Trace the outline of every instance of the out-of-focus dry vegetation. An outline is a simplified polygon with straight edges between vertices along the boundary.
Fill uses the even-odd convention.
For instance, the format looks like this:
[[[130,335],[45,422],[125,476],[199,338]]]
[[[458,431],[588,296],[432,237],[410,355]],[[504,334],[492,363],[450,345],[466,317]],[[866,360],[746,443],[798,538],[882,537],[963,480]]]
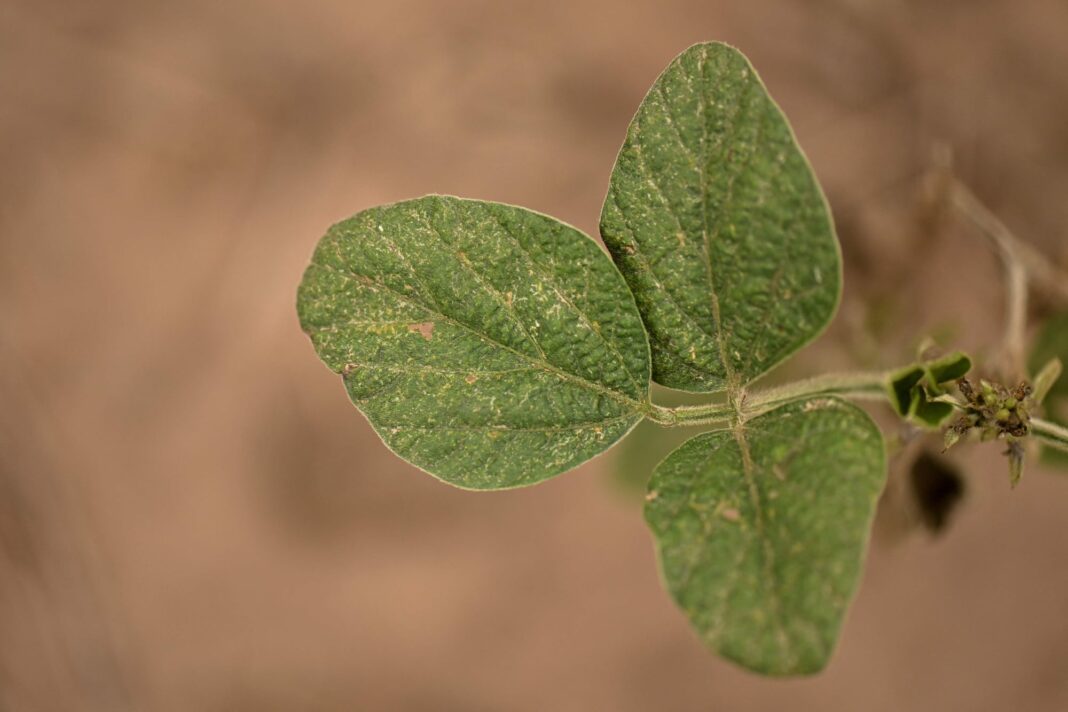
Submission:
[[[821,710],[1068,710],[1068,480],[1033,471],[1010,495],[997,447],[960,449],[969,494],[947,533],[936,540],[904,525],[899,472],[886,499],[864,584],[829,671],[810,680],[768,681],[747,674],[705,652],[660,588],[638,505],[607,486],[607,457],[535,489],[479,496],[450,489],[404,465],[379,443],[299,332],[293,307],[296,285],[314,242],[328,224],[371,205],[436,191],[524,204],[593,231],[615,152],[643,92],[670,58],[696,40],[725,39],[748,53],[787,112],[830,195],[847,256],[847,301],[830,335],[803,354],[798,370],[893,364],[932,330],[983,354],[1001,318],[996,262],[966,228],[927,220],[916,199],[920,176],[939,142],[953,147],[959,172],[1017,232],[1051,255],[1063,254],[1068,216],[1068,5],[1054,1],[570,2],[75,2],[2,0],[0,18],[0,709],[16,712],[59,710]]]

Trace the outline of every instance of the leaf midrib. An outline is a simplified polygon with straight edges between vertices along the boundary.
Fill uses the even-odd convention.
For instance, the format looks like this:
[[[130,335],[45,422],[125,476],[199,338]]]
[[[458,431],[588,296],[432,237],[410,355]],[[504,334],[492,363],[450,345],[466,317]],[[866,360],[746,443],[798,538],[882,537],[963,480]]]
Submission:
[[[746,427],[743,422],[738,422],[731,430],[740,451],[748,491],[754,511],[756,534],[760,541],[762,553],[761,560],[765,579],[769,584],[769,598],[772,604],[772,614],[774,618],[778,642],[784,657],[790,658],[790,643],[783,618],[782,605],[782,596],[776,571],[774,548],[766,532],[763,504],[756,478],[755,469],[745,432]]]
[[[536,366],[540,369],[554,374],[561,379],[583,388],[597,392],[629,407],[636,413],[645,414],[649,408],[647,401],[638,401],[622,393],[563,370],[548,362],[539,360],[499,341],[456,319],[441,312],[439,308],[433,308],[415,301],[408,296],[384,284],[345,269],[339,269],[331,265],[313,260],[311,265],[330,272],[350,281],[358,286],[376,291],[389,293],[401,302],[423,310],[434,317],[468,332],[497,348],[507,351]],[[344,260],[338,252],[337,258],[344,265]]]
[[[406,430],[432,432],[442,431],[473,432],[491,431],[504,433],[511,432],[544,432],[551,433],[586,430],[593,430],[600,427],[609,426],[628,421],[635,417],[638,413],[630,413],[602,420],[576,422],[571,424],[558,426],[511,426],[504,424],[429,425],[425,426],[393,423],[377,423],[380,427],[392,430]]]
[[[722,363],[726,376],[728,397],[733,403],[736,399],[741,385],[728,354],[721,313],[719,296],[714,276],[708,208],[708,165],[711,159],[707,149],[709,116],[707,99],[704,91],[697,91],[702,120],[702,133],[701,149],[705,154],[698,163],[701,180],[702,231],[712,314]],[[745,83],[745,89],[738,97],[735,109],[732,113],[725,142],[728,146],[733,145],[739,117],[750,108],[756,79]],[[731,174],[728,180],[728,189],[722,212],[726,214],[730,205],[734,182],[741,171],[747,168],[752,152],[746,164]],[[708,49],[706,48],[698,65],[702,83],[707,84],[709,80],[704,68],[708,63]],[[715,238],[719,237],[722,225],[717,225],[714,230]],[[679,69],[682,74],[687,74],[680,61]]]

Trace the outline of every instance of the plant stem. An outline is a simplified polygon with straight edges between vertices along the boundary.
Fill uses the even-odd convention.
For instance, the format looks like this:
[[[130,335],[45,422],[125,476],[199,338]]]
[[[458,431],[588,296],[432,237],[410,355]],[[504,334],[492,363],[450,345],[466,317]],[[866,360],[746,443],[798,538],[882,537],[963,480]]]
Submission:
[[[1052,422],[1037,418],[1032,418],[1030,423],[1032,435],[1044,444],[1061,450],[1068,451],[1068,429],[1062,426]]]
[[[884,399],[888,397],[886,387],[888,372],[827,374],[752,393],[743,390],[738,396],[725,402],[669,408],[653,405],[649,418],[662,425],[673,426],[727,423],[732,420],[743,421],[762,414],[787,403],[822,396],[837,396],[855,399]]]
[[[1028,293],[1028,270],[1023,257],[1022,244],[1002,222],[960,181],[954,181],[951,196],[953,205],[965,215],[994,246],[1002,262],[1004,273],[1006,297],[1005,325],[1001,347],[1002,374],[1008,382],[1027,377],[1024,351]]]

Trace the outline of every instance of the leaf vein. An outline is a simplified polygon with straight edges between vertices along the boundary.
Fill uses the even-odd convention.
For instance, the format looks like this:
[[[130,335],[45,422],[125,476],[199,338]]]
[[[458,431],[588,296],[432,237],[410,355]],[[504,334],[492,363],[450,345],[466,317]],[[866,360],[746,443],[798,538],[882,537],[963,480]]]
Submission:
[[[399,301],[424,309],[435,317],[465,330],[494,347],[510,352],[529,362],[533,363],[554,374],[562,380],[568,381],[581,387],[601,393],[629,407],[637,412],[642,412],[642,402],[635,400],[624,394],[565,371],[548,362],[538,360],[533,356],[517,350],[479,331],[475,328],[446,314],[439,310],[417,302],[407,295],[394,289],[383,283],[373,281],[354,272],[338,269],[328,264],[313,261],[315,266],[343,277],[351,281],[358,287],[391,294]]]
[[[428,216],[416,210],[417,215],[437,237],[440,242],[447,247],[463,269],[475,279],[484,290],[502,306],[513,322],[522,332],[541,357],[548,362],[548,357],[541,345],[520,318],[513,306],[509,304],[502,294],[469,264],[461,255],[453,243],[448,240],[440,229],[432,223]]]
[[[622,354],[615,345],[597,328],[590,321],[586,314],[563,293],[553,275],[540,264],[526,248],[511,230],[502,222],[498,216],[490,212],[491,217],[506,235],[511,239],[533,267],[541,274],[547,285],[551,287],[556,294],[579,318],[608,348],[615,356],[627,377],[640,394],[645,389],[630,371]]]

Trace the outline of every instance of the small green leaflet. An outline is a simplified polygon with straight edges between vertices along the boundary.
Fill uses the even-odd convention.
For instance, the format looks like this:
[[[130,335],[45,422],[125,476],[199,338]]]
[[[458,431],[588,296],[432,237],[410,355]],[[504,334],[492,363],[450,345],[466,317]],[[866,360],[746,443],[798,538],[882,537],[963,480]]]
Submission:
[[[648,342],[632,296],[606,254],[588,236],[554,219],[514,206],[441,196],[428,197],[369,209],[331,228],[318,246],[298,292],[298,316],[323,362],[343,376],[348,394],[389,447],[401,457],[446,482],[469,489],[500,489],[533,484],[572,468],[609,448],[641,419],[647,407],[650,370]]]
[[[837,308],[841,287],[841,258],[828,207],[816,179],[787,122],[744,55],[725,44],[709,43],[692,46],[675,59],[655,82],[632,121],[613,170],[601,218],[601,234],[634,293],[651,339],[654,381],[670,387],[693,391],[737,391],[812,340],[829,322]]]
[[[929,400],[946,392],[944,385],[965,376],[971,368],[971,359],[962,352],[955,352],[938,358],[922,360],[898,370],[890,375],[887,386],[890,403],[900,417],[924,428],[937,429],[955,413],[953,407],[947,403]]]
[[[663,577],[673,596],[703,640],[718,653],[755,671],[774,675],[807,674],[822,670],[832,653],[844,614],[856,590],[877,499],[885,482],[885,455],[881,432],[863,411],[838,399],[822,398],[787,405],[747,422],[731,432],[706,433],[690,439],[658,466],[649,485],[645,514],[656,539]]]

